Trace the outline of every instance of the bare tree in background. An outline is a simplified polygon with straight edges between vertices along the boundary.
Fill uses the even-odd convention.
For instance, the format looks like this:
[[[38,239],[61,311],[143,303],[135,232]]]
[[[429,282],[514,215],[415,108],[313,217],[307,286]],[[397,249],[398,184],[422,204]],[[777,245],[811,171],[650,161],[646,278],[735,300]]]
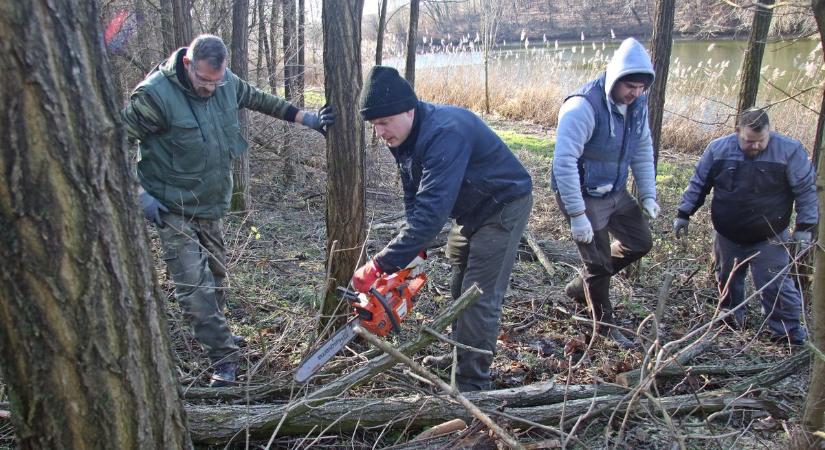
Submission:
[[[742,65],[739,83],[740,89],[737,108],[737,114],[755,105],[758,93],[764,51],[772,16],[772,6],[775,0],[761,0],[760,4],[755,2],[753,20],[750,34]]]
[[[143,219],[137,201],[136,181],[131,171],[107,58],[102,43],[97,2],[50,2],[36,0],[4,3],[0,17],[2,78],[0,126],[0,169],[0,312],[0,370],[9,390],[18,447],[24,449],[115,448],[192,448],[169,342],[163,297],[156,281]]]
[[[379,0],[380,5],[379,8],[379,12],[377,32],[376,42],[375,65],[382,65],[384,35],[386,24],[387,4],[387,0]]]
[[[283,0],[283,41],[284,63],[284,80],[285,98],[294,104],[297,104],[298,98],[302,93],[298,91],[296,84],[297,73],[299,69],[298,64],[298,40],[296,6],[296,0]]]
[[[654,160],[654,167],[658,167],[658,162],[661,139],[663,114],[666,96],[666,90],[671,52],[675,10],[675,0],[657,0],[655,3],[653,32],[650,51],[655,73],[655,79],[648,98],[649,123],[653,142]]]
[[[303,108],[305,105],[305,76],[306,72],[305,61],[305,4],[304,0],[298,0],[297,15],[297,68],[294,74],[294,79],[293,83],[294,89],[297,94],[295,100],[296,106]]]
[[[296,0],[283,0],[282,7],[284,70],[284,98],[296,105],[299,101],[299,97],[304,94],[298,91],[297,79],[298,65],[298,44],[296,10]],[[284,185],[291,186],[298,182],[298,164],[296,156],[296,149],[293,148],[292,139],[289,128],[285,128],[281,147],[283,166],[282,173]]]
[[[248,79],[248,22],[249,0],[233,0],[232,17],[231,59],[230,64],[232,72],[242,79]],[[250,176],[249,153],[245,152],[236,158],[233,164],[233,192],[230,206],[232,211],[243,211],[249,208],[249,182]],[[246,109],[240,108],[238,114],[241,135],[248,139],[248,122]]]
[[[271,60],[269,84],[273,95],[277,95],[279,83],[278,80],[278,72],[277,68],[279,59],[278,52],[279,47],[278,42],[279,29],[278,27],[282,3],[278,0],[272,0],[272,9],[270,21],[270,36],[271,44],[270,48],[271,52],[270,62]]]
[[[498,27],[502,17],[505,3],[501,0],[479,0],[478,4],[480,15],[480,34],[482,51],[484,78],[485,102],[485,113],[490,115],[489,69],[489,65],[490,53],[495,44]]]
[[[191,0],[160,0],[162,25],[163,45],[165,55],[169,55],[178,48],[186,46],[194,39],[191,12]]]
[[[326,286],[321,312],[321,328],[331,321],[342,324],[345,317],[334,317],[347,311],[338,309],[337,286],[347,284],[359,262],[360,250],[365,238],[365,127],[358,110],[358,100],[362,86],[361,52],[361,23],[363,8],[363,0],[323,0],[322,17],[324,48],[323,54],[326,100],[336,108],[337,117],[335,125],[328,130],[326,143],[327,165],[326,227],[327,231],[326,251],[330,277]]]
[[[417,34],[419,14],[419,0],[410,0],[409,22],[408,29],[406,50],[407,48],[405,67],[405,78],[414,88],[415,80],[415,67],[417,43],[418,38]]]

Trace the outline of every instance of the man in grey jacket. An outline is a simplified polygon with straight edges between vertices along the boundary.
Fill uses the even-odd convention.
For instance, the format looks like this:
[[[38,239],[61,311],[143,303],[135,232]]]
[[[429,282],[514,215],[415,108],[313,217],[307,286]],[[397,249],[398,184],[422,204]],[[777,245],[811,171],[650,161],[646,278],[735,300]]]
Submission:
[[[567,295],[579,302],[592,304],[592,314],[598,325],[597,331],[627,349],[635,345],[616,328],[609,293],[609,284],[612,276],[649,252],[652,242],[648,221],[656,217],[660,209],[657,203],[652,141],[648,125],[646,89],[653,83],[654,72],[650,58],[641,44],[633,38],[628,38],[619,46],[602,76],[583,86],[566,98],[560,110],[556,146],[550,182],[562,211],[570,222],[572,235],[584,264],[583,277],[576,277],[566,287]],[[629,168],[633,171],[642,206],[626,191]],[[611,246],[611,235],[615,240]]]
[[[798,141],[770,130],[769,118],[763,109],[753,108],[739,115],[734,133],[712,141],[703,154],[684,194],[673,227],[676,237],[687,235],[689,219],[704,202],[706,196],[712,188],[714,192],[711,204],[711,218],[715,231],[714,248],[715,270],[720,292],[724,293],[720,301],[723,312],[736,308],[744,301],[746,273],[749,266],[759,294],[768,329],[773,339],[801,345],[808,335],[800,322],[802,300],[800,292],[789,273],[789,253],[785,245],[789,240],[788,228],[794,206],[796,210],[796,225],[791,240],[804,244],[810,244],[812,230],[818,221],[817,201],[813,167],[802,144]],[[735,328],[743,326],[745,315],[744,306],[735,310],[728,324]],[[732,267],[747,260],[735,272]]]

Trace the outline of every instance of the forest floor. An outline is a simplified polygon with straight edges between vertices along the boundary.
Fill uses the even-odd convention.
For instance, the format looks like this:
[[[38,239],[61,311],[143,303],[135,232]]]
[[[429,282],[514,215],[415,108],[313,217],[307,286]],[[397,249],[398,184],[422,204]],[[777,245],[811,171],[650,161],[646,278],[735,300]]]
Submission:
[[[253,209],[245,214],[231,214],[225,222],[228,265],[229,320],[234,332],[244,337],[242,379],[250,385],[287,384],[306,350],[316,344],[319,304],[325,277],[325,163],[323,139],[310,130],[289,128],[295,152],[288,156],[274,143],[281,142],[281,127],[256,123],[253,129],[251,194]],[[576,274],[574,265],[553,261],[553,273],[546,272],[526,245],[520,250],[504,305],[500,335],[493,367],[493,382],[497,388],[508,388],[541,381],[576,384],[614,383],[618,374],[641,366],[645,354],[596,338],[588,348],[590,324],[580,319],[588,314],[565,296],[562,287]],[[620,326],[633,330],[656,309],[658,292],[667,273],[673,276],[660,329],[662,343],[678,339],[713,318],[717,289],[710,269],[712,237],[707,208],[703,208],[691,222],[690,239],[677,243],[670,231],[678,200],[692,172],[696,157],[662,152],[659,164],[658,191],[663,212],[653,224],[654,248],[635,270],[613,278],[611,294]],[[753,395],[776,402],[785,414],[775,418],[763,410],[733,407],[712,415],[688,414],[671,417],[676,433],[660,415],[643,410],[629,416],[627,424],[608,421],[609,412],[587,419],[577,430],[578,441],[571,448],[622,448],[655,449],[686,448],[732,448],[775,449],[791,447],[807,385],[807,369]],[[560,241],[574,250],[566,224],[549,189],[553,129],[487,117],[488,123],[502,135],[533,176],[535,203],[527,230],[541,243]],[[690,363],[731,367],[777,362],[797,350],[767,341],[759,332],[762,316],[757,302],[752,302],[748,315],[750,325],[741,332],[717,327],[711,346]],[[158,275],[168,299],[168,320],[184,390],[208,384],[209,363],[187,327],[172,294],[172,286],[158,252],[156,233],[150,230]],[[367,214],[370,223],[397,223],[403,216],[400,181],[390,153],[380,146],[368,147]],[[407,441],[422,430],[412,426],[403,430],[361,429],[337,434],[332,429],[301,436],[274,437],[273,448],[383,448]],[[450,269],[442,247],[430,249],[426,269],[429,280],[404,328],[416,330],[449,302]],[[399,365],[345,396],[378,398],[419,393],[438,394],[438,390],[411,377]],[[656,396],[701,393],[740,379],[732,376],[693,375],[659,382]],[[551,432],[523,425],[509,427],[524,443],[559,437]],[[368,235],[368,255],[376,253],[391,239],[396,229],[388,227]],[[281,175],[285,161],[298,161],[298,180],[287,188]],[[0,417],[0,447],[11,444],[13,429]],[[427,355],[448,352],[447,344],[437,344],[414,356],[417,362]],[[245,447],[242,433],[230,446]],[[249,448],[265,448],[266,442],[252,441]],[[0,403],[7,396],[0,384]],[[449,372],[438,373],[449,382]]]

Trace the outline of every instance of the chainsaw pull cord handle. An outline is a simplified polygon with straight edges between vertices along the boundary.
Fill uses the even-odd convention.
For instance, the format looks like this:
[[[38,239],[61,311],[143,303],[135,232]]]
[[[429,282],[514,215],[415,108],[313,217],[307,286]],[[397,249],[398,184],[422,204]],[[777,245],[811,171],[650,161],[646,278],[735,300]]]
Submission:
[[[397,320],[385,298],[375,287],[370,287],[370,293],[380,302],[382,306],[386,311],[389,317],[390,321],[392,325],[392,332],[396,333],[400,332],[400,325]]]

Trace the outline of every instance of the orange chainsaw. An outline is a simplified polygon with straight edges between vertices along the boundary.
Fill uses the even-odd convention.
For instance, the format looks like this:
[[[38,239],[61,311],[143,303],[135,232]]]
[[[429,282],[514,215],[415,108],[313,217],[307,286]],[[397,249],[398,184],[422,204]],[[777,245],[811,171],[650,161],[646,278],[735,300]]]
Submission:
[[[294,376],[295,381],[302,383],[307,380],[355,337],[354,326],[360,326],[374,334],[383,337],[392,332],[400,332],[400,324],[413,308],[415,302],[414,298],[427,281],[426,275],[420,265],[412,265],[393,274],[384,274],[375,281],[367,293],[360,293],[338,286],[338,291],[351,305],[355,316],[327,340],[310,353],[302,362],[297,369]]]

